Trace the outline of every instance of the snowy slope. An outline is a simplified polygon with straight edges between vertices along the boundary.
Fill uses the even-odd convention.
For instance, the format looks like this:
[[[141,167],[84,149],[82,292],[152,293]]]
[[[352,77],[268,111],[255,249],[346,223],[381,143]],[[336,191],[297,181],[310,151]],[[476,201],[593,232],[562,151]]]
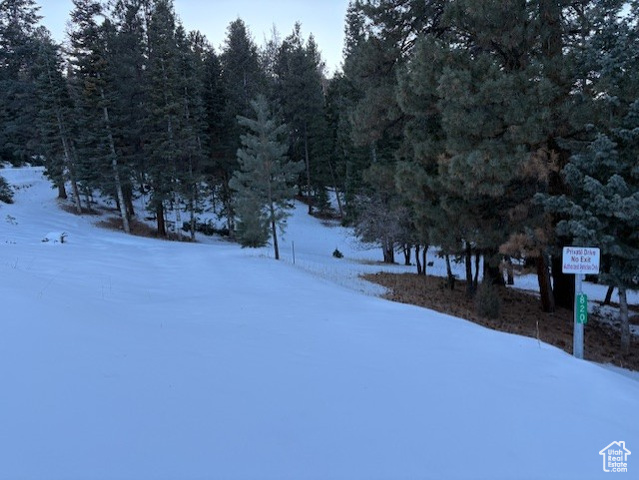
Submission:
[[[133,237],[93,227],[94,218],[73,216],[58,209],[54,194],[38,169],[0,170],[12,183],[22,185],[14,205],[0,205],[0,479],[280,479],[605,478],[599,451],[613,441],[625,441],[628,450],[639,451],[639,382],[530,339],[495,332],[452,317],[362,294],[366,288],[354,282],[356,272],[373,267],[360,261],[375,260],[379,253],[363,251],[335,227],[329,229],[299,212],[291,219],[281,262],[271,260],[269,250],[245,250],[224,242],[181,244]],[[51,231],[68,232],[68,244],[40,242]],[[348,255],[342,262],[329,256],[336,246]],[[629,473],[639,472],[639,461],[629,456]],[[296,246],[296,265],[288,256],[294,241]]]

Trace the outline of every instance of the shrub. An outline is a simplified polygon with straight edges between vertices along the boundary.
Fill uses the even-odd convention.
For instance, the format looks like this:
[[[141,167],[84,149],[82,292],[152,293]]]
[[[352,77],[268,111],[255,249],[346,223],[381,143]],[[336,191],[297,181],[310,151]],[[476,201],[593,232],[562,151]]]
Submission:
[[[0,175],[0,202],[3,202],[9,204],[13,203],[13,191],[11,187],[4,178]]]
[[[332,252],[333,257],[338,258],[343,258],[343,255],[341,251],[340,252],[338,248],[336,248],[333,253]]]
[[[496,319],[500,317],[501,303],[498,287],[494,285],[489,281],[484,281],[478,287],[475,298],[475,305],[477,314],[483,318]]]
[[[212,220],[209,219],[205,222],[196,222],[195,231],[208,236],[219,235],[225,237],[229,237],[229,232],[228,228],[217,228]],[[185,232],[190,232],[191,227],[190,222],[183,222],[182,229]]]

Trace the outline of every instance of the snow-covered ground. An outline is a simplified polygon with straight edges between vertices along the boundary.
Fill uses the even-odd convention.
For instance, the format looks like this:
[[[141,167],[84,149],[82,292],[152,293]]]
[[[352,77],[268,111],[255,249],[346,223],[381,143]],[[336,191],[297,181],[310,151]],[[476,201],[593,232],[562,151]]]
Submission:
[[[466,321],[416,307],[392,303],[369,294],[378,291],[356,277],[360,271],[379,271],[377,250],[366,251],[339,226],[327,227],[298,208],[291,220],[282,248],[283,262],[275,262],[269,249],[247,250],[220,240],[181,244],[129,236],[95,227],[96,217],[79,217],[58,209],[53,191],[37,168],[0,171],[13,184],[19,186],[14,205],[0,204],[0,479],[428,479],[605,478],[599,451],[614,441],[624,441],[630,452],[639,449],[639,382],[632,376],[577,359],[535,340],[488,330]],[[41,241],[55,231],[67,233],[65,243]],[[639,460],[628,457],[628,474],[639,471]],[[336,246],[346,255],[342,260],[330,256]]]

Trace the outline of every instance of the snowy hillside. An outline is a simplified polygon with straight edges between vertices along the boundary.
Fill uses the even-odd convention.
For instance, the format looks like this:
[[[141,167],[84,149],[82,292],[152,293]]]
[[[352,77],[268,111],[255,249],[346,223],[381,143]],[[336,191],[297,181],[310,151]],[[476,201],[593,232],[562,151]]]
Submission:
[[[328,227],[298,210],[290,220],[281,263],[271,260],[269,250],[246,250],[222,241],[184,244],[134,237],[94,227],[95,218],[75,216],[58,209],[53,191],[37,168],[0,171],[17,189],[14,205],[0,205],[0,479],[431,479],[605,478],[600,450],[618,440],[634,453],[627,458],[631,477],[639,470],[639,382],[589,362],[575,360],[564,352],[531,339],[491,331],[460,319],[374,297],[378,289],[357,278],[358,271],[379,271],[377,251],[365,251],[340,227]],[[42,242],[48,233],[67,232],[66,243]],[[337,246],[347,257],[338,261],[330,255]],[[297,258],[292,265],[293,241]]]

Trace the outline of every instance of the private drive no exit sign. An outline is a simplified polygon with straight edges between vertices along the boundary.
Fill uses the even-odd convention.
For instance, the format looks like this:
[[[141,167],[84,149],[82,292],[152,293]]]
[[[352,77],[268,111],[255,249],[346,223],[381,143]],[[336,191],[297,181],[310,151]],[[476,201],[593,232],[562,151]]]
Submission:
[[[574,274],[598,274],[600,270],[600,249],[595,247],[563,247],[562,270],[563,273]]]

